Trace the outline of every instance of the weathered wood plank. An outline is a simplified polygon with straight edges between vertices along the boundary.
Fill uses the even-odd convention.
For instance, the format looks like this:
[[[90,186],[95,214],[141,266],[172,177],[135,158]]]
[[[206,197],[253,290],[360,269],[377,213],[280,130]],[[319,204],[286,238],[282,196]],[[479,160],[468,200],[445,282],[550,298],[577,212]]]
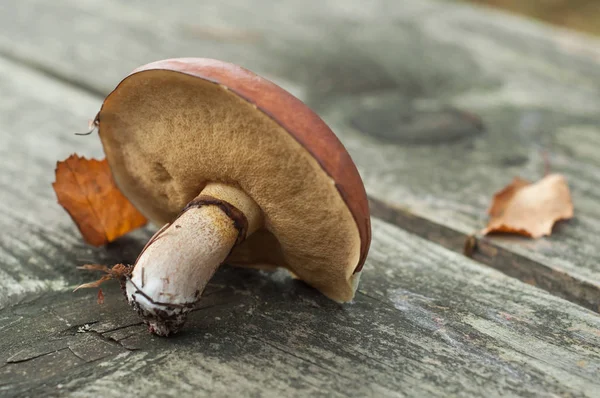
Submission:
[[[527,395],[592,396],[599,387],[597,377],[600,364],[600,316],[515,280],[382,222],[374,219],[374,242],[355,303],[339,307],[301,283],[281,273],[272,275],[250,270],[223,268],[215,277],[184,333],[172,339],[162,339],[149,335],[114,286],[106,289],[106,304],[97,306],[94,291],[70,292],[71,287],[91,277],[74,269],[83,262],[110,263],[133,260],[150,232],[144,231],[99,250],[84,245],[67,214],[57,205],[51,187],[55,160],[75,151],[87,155],[100,155],[99,141],[93,137],[74,137],[82,119],[99,105],[99,99],[0,58],[0,87],[4,95],[0,99],[0,154],[4,169],[0,176],[0,243],[0,308],[0,396],[84,396],[163,395],[358,396],[436,396]]]
[[[103,249],[95,249],[85,244],[67,214],[57,203],[51,184],[53,180],[56,161],[76,152],[89,156],[104,156],[97,140],[75,136],[73,132],[82,131],[82,122],[100,106],[100,100],[82,91],[70,88],[32,71],[0,58],[0,90],[3,94],[0,98],[0,156],[2,167],[0,174],[0,293],[0,308],[27,296],[30,292],[60,289],[81,281],[82,275],[75,267],[87,262],[114,263],[123,260],[119,258],[125,254],[129,261],[133,261],[143,246],[143,239],[135,240],[135,236],[128,239],[135,243],[123,254],[120,242]],[[149,236],[146,231],[138,231],[137,237]]]
[[[576,220],[561,225],[553,237],[539,240],[482,238],[473,256],[507,273],[598,311],[600,304],[600,255],[595,246],[600,230],[600,162],[598,154],[600,131],[600,45],[597,40],[463,5],[428,0],[386,1],[319,1],[319,7],[308,7],[300,0],[273,3],[265,0],[249,3],[227,0],[212,8],[193,0],[178,1],[178,7],[156,0],[134,3],[117,0],[59,1],[25,0],[0,4],[0,52],[97,94],[105,94],[129,71],[140,64],[165,57],[186,56],[214,57],[242,64],[288,88],[317,110],[334,128],[355,159],[371,195],[379,199],[373,212],[425,237],[453,236],[438,242],[460,251],[465,237],[483,227],[490,196],[517,175],[537,180],[544,170],[543,150],[548,152],[553,169],[568,176],[576,207]],[[35,25],[28,20],[38,14]]]
[[[223,268],[215,276],[185,330],[174,338],[165,339],[150,335],[127,305],[116,285],[106,289],[106,303],[97,306],[93,292],[47,294],[31,302],[0,310],[0,394],[5,397],[62,395],[79,396],[177,396],[194,392],[194,396],[474,396],[594,396],[600,387],[600,316],[521,282],[375,219],[373,251],[367,262],[360,290],[354,302],[343,307],[329,301],[314,290],[282,273],[270,274],[251,270]]]

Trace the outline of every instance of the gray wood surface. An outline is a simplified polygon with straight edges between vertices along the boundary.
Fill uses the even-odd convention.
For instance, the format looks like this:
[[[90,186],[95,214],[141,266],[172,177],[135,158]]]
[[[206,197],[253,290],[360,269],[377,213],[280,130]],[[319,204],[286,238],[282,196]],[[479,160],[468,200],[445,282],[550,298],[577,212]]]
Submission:
[[[355,302],[340,307],[284,273],[272,274],[224,267],[211,282],[183,334],[166,340],[148,334],[113,283],[105,288],[106,302],[98,306],[94,291],[70,292],[74,286],[94,276],[74,269],[84,262],[110,263],[133,260],[151,232],[144,229],[105,248],[93,249],[84,244],[68,216],[56,203],[51,187],[55,160],[75,151],[88,155],[99,155],[101,146],[95,137],[74,137],[79,121],[98,105],[99,98],[0,58],[0,140],[0,158],[4,161],[0,193],[0,249],[0,333],[0,396],[7,396],[225,396],[485,396],[593,396],[599,387],[600,353],[600,318],[597,314],[518,281],[374,218],[374,241]]]
[[[212,6],[193,0],[178,1],[176,6],[164,1],[77,0],[26,0],[0,3],[0,53],[98,96],[104,95],[135,66],[161,58],[187,56],[213,57],[239,63],[277,82],[306,101],[334,128],[356,161],[374,202],[374,214],[459,252],[466,237],[484,227],[490,197],[517,175],[534,180],[543,176],[545,150],[554,171],[566,174],[574,197],[576,219],[558,226],[554,236],[536,241],[495,237],[480,239],[472,257],[510,275],[598,311],[600,304],[600,254],[596,249],[600,227],[600,126],[600,41],[529,22],[519,18],[447,2],[420,0],[363,2],[358,0],[306,2],[298,0],[245,2],[226,0]]]
[[[600,315],[482,265],[477,260],[592,308],[597,302],[598,267],[594,233],[598,230],[597,115],[591,111],[600,102],[597,43],[509,18],[485,15],[471,9],[427,1],[384,2],[318,2],[320,8],[302,7],[298,1],[254,2],[252,7],[229,0],[199,12],[200,2],[184,0],[176,7],[157,1],[25,1],[0,3],[0,176],[0,396],[420,396],[596,396],[600,388]],[[313,105],[336,130],[356,160],[372,197],[373,212],[404,229],[373,218],[374,240],[355,302],[341,307],[284,274],[222,267],[210,284],[183,334],[165,340],[148,334],[113,283],[105,288],[106,303],[97,305],[94,290],[71,292],[73,287],[96,276],[74,268],[84,263],[132,262],[151,233],[151,226],[100,249],[85,245],[67,214],[57,204],[51,187],[55,162],[74,152],[88,156],[102,156],[98,137],[72,135],[85,129],[101,103],[101,96],[132,68],[151,59],[182,55],[211,56],[241,63],[273,79]],[[560,226],[555,236],[539,241],[481,239],[471,260],[441,246],[460,251],[465,237],[480,226],[490,194],[518,173],[531,178],[543,171],[541,149],[549,149],[554,169],[570,176],[578,218]],[[483,133],[466,113],[479,115],[486,127]]]
[[[338,306],[315,291],[281,273],[271,274],[250,270],[223,267],[207,287],[200,309],[194,312],[182,334],[166,339],[150,335],[127,305],[116,286],[105,289],[106,303],[98,306],[91,292],[43,294],[0,312],[0,395],[5,396],[274,396],[354,396],[358,397],[427,396],[529,396],[594,397],[600,388],[600,318],[595,313],[527,285],[375,219],[373,251],[366,264],[360,289],[352,305]]]
[[[54,170],[57,160],[63,159],[75,151],[87,156],[103,156],[97,139],[91,140],[72,134],[80,130],[81,124],[101,104],[98,99],[82,91],[71,88],[27,68],[0,58],[0,128],[0,224],[3,230],[0,236],[0,308],[16,302],[30,292],[63,289],[81,279],[81,271],[77,271],[75,266],[94,261],[113,263],[122,255],[111,257],[112,249],[95,249],[85,244],[66,213],[58,205],[51,184],[54,179]],[[135,259],[136,253],[131,252],[129,257]]]

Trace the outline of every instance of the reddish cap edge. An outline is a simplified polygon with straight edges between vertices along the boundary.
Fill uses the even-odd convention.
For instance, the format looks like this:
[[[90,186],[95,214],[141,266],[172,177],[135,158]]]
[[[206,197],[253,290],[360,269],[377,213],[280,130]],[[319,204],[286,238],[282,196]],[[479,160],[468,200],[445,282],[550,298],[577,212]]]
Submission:
[[[182,74],[202,79],[226,88],[267,116],[278,125],[291,135],[317,162],[325,174],[329,176],[335,183],[335,187],[344,202],[348,206],[349,200],[346,192],[324,166],[322,162],[304,143],[300,141],[297,135],[293,133],[268,111],[242,93],[235,89],[230,87],[216,79],[166,67],[161,65],[167,64],[173,62],[183,63],[186,61],[210,61],[239,69],[273,86],[274,88],[282,91],[306,107],[331,133],[334,138],[338,141],[339,145],[347,151],[337,136],[315,111],[298,98],[273,82],[241,66],[223,61],[206,58],[173,58],[152,62],[141,66],[135,69],[118,83],[117,85],[104,99],[100,109],[94,120],[100,129],[100,117],[104,104],[113,93],[117,91],[124,81],[131,77],[148,71],[159,70]],[[360,227],[359,215],[349,209],[357,227],[360,239],[360,254],[358,263],[353,272],[354,274],[360,272],[363,267],[370,248],[371,238],[372,234],[371,230],[370,213],[367,196],[365,191],[366,209],[365,218],[363,221],[365,226],[364,235]],[[357,174],[362,184],[364,191],[364,184],[357,169]]]

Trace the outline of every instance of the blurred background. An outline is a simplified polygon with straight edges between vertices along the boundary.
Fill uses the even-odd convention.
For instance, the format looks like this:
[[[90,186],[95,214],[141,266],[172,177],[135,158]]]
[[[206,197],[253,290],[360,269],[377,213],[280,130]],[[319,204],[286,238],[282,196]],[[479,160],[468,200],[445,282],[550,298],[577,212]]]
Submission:
[[[564,27],[596,35],[600,35],[600,1],[596,0],[462,0],[467,2],[485,5],[494,7],[500,10],[512,12]]]

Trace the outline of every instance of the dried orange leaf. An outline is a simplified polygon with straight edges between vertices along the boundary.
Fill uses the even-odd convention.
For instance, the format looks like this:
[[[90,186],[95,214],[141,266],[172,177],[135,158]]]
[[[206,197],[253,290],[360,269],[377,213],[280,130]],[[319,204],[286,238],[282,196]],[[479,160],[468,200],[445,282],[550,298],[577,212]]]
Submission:
[[[496,193],[488,212],[490,219],[487,226],[481,233],[485,234],[496,232],[511,233],[536,238],[551,234],[555,222],[573,217],[574,210],[567,181],[561,174],[551,174],[534,183],[518,178],[502,190]]]
[[[87,159],[76,155],[72,155],[64,161],[57,163],[56,178],[53,187],[59,202],[69,214],[79,229],[85,241],[93,246],[100,246],[112,241],[129,232],[146,224],[147,220],[128,200],[117,187],[112,177],[107,161],[103,160]]]
[[[104,296],[103,292],[101,288],[99,288],[97,296],[97,303],[100,305],[104,304]]]

